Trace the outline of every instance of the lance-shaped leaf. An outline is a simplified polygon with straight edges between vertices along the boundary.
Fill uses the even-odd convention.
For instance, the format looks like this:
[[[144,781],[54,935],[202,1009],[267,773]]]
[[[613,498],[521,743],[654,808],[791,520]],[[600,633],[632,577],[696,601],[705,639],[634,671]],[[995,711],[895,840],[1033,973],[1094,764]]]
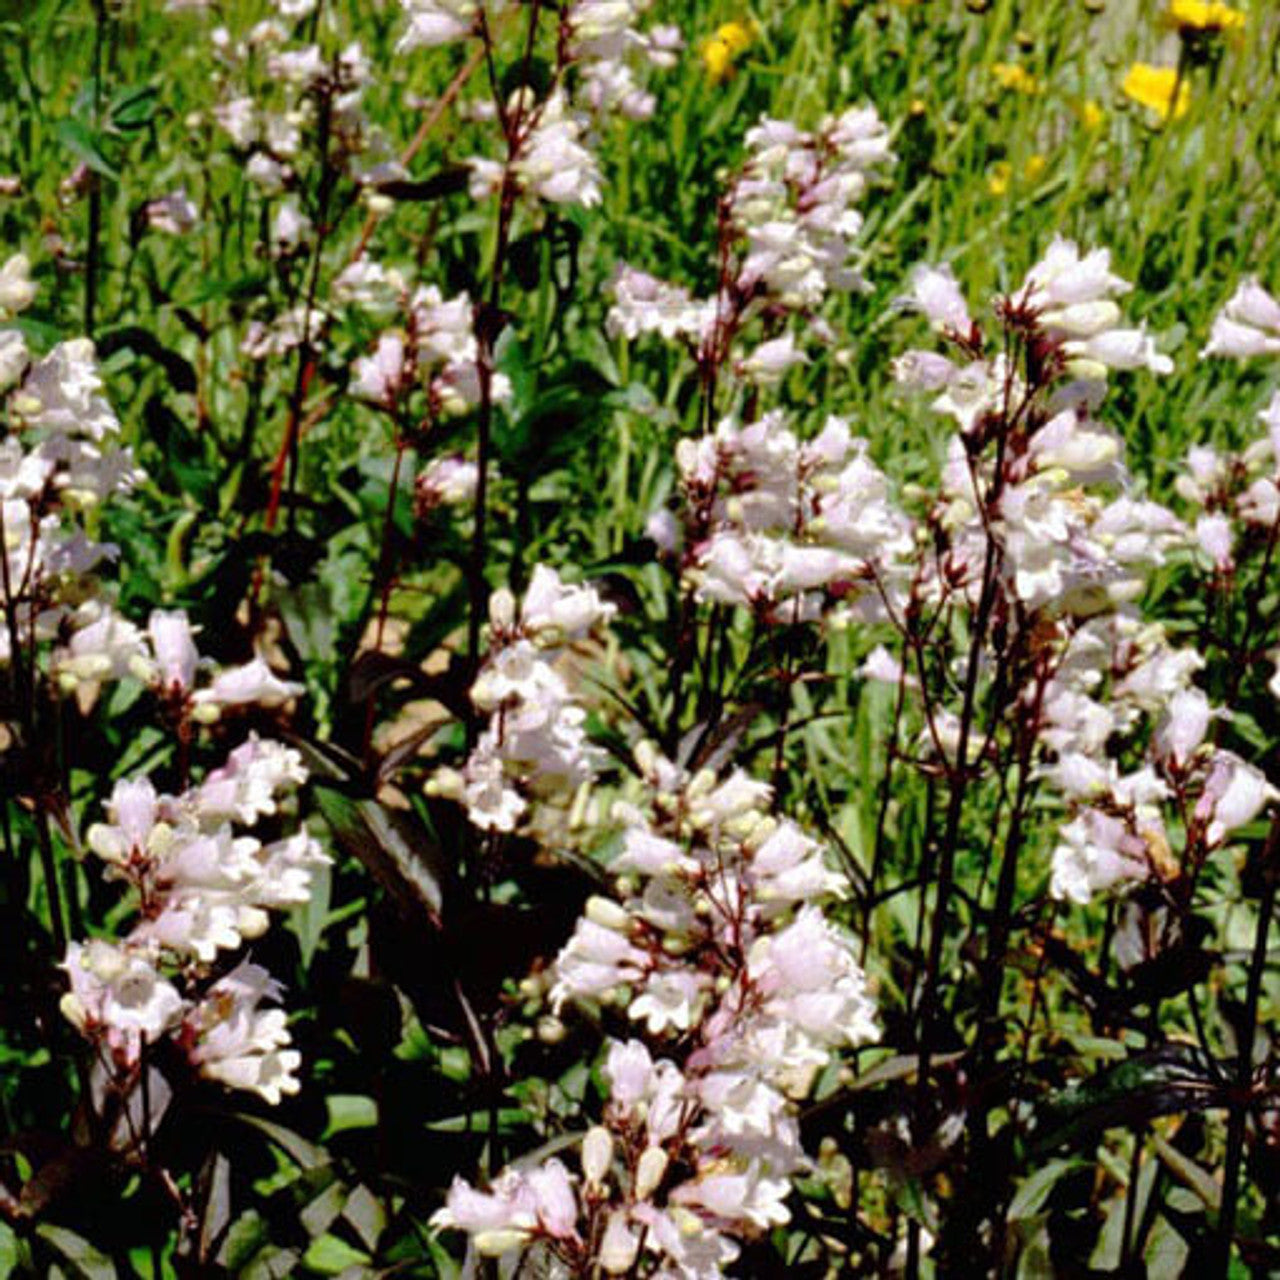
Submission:
[[[438,928],[442,917],[448,871],[442,853],[422,822],[410,814],[394,811],[374,799],[353,797],[322,783],[314,789],[318,806],[341,848],[357,857],[389,895],[411,913],[424,913]]]
[[[1035,1157],[1059,1148],[1077,1149],[1101,1132],[1115,1126],[1130,1127],[1161,1115],[1201,1111],[1228,1104],[1228,1097],[1202,1052],[1193,1046],[1174,1043],[1140,1053],[1052,1096],[1038,1108],[1031,1136],[1030,1154]]]

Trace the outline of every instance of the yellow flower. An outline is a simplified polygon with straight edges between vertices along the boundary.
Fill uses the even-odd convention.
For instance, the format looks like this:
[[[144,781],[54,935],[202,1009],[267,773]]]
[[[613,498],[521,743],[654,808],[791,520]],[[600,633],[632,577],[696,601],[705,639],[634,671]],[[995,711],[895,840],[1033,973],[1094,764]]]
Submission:
[[[753,33],[749,26],[740,22],[732,21],[722,25],[702,43],[700,54],[710,80],[716,84],[724,82],[733,74],[736,58],[752,44]]]
[[[1014,177],[1014,168],[1008,160],[1001,160],[992,164],[987,176],[988,191],[994,196],[1000,197],[1008,193]],[[1029,156],[1023,167],[1021,176],[1028,182],[1033,182],[1046,170],[1048,162],[1045,156],[1037,153]]]
[[[1126,96],[1156,113],[1162,121],[1181,118],[1188,110],[1190,99],[1190,88],[1185,78],[1180,78],[1174,67],[1161,67],[1143,63],[1135,63],[1129,68],[1121,87]]]
[[[715,34],[715,38],[723,42],[735,56],[749,47],[753,39],[753,32],[751,26],[735,21],[731,21],[721,26]]]
[[[1081,122],[1085,128],[1091,131],[1100,128],[1105,121],[1105,113],[1099,104],[1094,99],[1088,99],[1079,104],[1078,112]]]
[[[1169,0],[1165,19],[1183,34],[1200,33],[1216,33],[1241,30],[1246,24],[1247,14],[1215,0]]]
[[[1039,81],[1022,66],[1015,63],[995,63],[990,70],[1003,89],[1033,96],[1040,91]]]

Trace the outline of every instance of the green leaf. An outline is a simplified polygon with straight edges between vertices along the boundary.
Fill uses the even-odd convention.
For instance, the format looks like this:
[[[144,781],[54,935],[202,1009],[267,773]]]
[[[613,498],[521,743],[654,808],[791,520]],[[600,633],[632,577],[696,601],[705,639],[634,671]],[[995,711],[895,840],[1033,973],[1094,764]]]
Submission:
[[[377,1106],[373,1099],[364,1095],[342,1094],[330,1094],[325,1099],[328,1116],[328,1123],[324,1135],[326,1140],[338,1133],[355,1129],[372,1128],[377,1124]]]
[[[227,1116],[259,1130],[289,1156],[299,1167],[309,1170],[323,1167],[331,1162],[328,1152],[286,1127],[247,1113],[227,1112]]]
[[[1035,1216],[1041,1209],[1056,1183],[1068,1172],[1079,1165],[1079,1161],[1072,1158],[1062,1158],[1049,1161],[1020,1184],[1008,1211],[1010,1221],[1018,1221]]]
[[[298,939],[303,966],[309,968],[317,950],[325,928],[330,920],[330,910],[332,895],[332,876],[330,866],[320,866],[313,873],[310,894],[306,903],[295,908],[290,914],[289,924]]]
[[[107,112],[110,123],[116,129],[129,131],[143,128],[150,124],[156,115],[159,102],[158,90],[149,84],[120,90],[113,98]]]
[[[1219,1209],[1221,1202],[1221,1188],[1218,1182],[1207,1170],[1175,1148],[1171,1143],[1154,1131],[1150,1136],[1157,1154],[1177,1179],[1195,1193],[1205,1206],[1215,1211]]]
[[[72,1265],[75,1275],[86,1280],[117,1280],[117,1271],[110,1259],[100,1252],[81,1236],[65,1228],[47,1223],[37,1226],[37,1234],[61,1254]]]
[[[305,1266],[322,1275],[338,1276],[348,1272],[351,1267],[360,1268],[354,1274],[373,1274],[365,1270],[372,1261],[368,1254],[354,1248],[335,1236],[325,1235],[315,1240],[308,1249],[303,1260]]]
[[[343,1210],[343,1217],[350,1223],[366,1246],[372,1251],[376,1248],[379,1239],[387,1225],[387,1215],[380,1201],[363,1183],[352,1191]]]
[[[81,121],[69,118],[58,122],[55,131],[59,141],[78,159],[92,171],[113,180],[119,180],[119,173],[104,156],[99,145],[100,137]]]

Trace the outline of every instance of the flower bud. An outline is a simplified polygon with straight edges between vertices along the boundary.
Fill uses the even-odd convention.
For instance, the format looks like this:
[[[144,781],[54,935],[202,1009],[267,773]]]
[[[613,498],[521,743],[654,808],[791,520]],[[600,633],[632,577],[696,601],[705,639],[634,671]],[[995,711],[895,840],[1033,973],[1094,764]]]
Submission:
[[[496,1257],[515,1249],[526,1243],[528,1237],[526,1232],[516,1229],[499,1229],[479,1232],[473,1239],[477,1251],[481,1256]]]
[[[651,1146],[643,1152],[638,1162],[635,1177],[635,1195],[638,1200],[648,1200],[660,1185],[667,1171],[668,1159],[666,1152],[662,1148]]]
[[[588,900],[585,907],[586,918],[601,927],[625,934],[630,931],[631,918],[621,906],[612,900],[594,894]]]
[[[583,1171],[589,1184],[596,1186],[603,1186],[612,1162],[613,1150],[613,1140],[609,1131],[600,1125],[595,1125],[587,1133],[583,1142],[581,1156]]]
[[[542,1043],[550,1045],[556,1044],[563,1040],[566,1034],[566,1027],[560,1019],[551,1015],[547,1015],[539,1019],[537,1026],[537,1036]]]
[[[499,630],[510,630],[514,625],[516,613],[516,607],[515,600],[511,592],[505,588],[500,588],[490,596],[489,605],[489,613],[490,623],[493,628]]]

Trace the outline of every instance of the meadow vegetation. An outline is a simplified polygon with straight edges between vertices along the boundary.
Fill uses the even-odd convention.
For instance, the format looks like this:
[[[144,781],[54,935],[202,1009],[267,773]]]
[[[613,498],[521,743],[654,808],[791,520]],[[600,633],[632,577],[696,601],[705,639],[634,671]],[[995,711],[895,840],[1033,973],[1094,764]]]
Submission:
[[[137,0],[0,0],[0,928],[0,1277],[274,1277],[1263,1276],[1280,1274],[1280,574],[1280,8],[1255,0]]]

